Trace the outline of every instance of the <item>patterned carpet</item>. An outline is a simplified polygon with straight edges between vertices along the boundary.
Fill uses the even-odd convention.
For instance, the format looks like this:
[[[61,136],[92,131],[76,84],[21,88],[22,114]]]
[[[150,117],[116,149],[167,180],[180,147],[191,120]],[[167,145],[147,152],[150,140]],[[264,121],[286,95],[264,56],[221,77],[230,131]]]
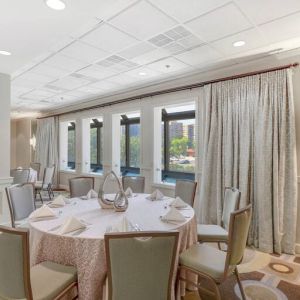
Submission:
[[[248,300],[300,300],[300,257],[284,254],[280,256],[263,253],[253,249],[247,249],[245,255],[243,262],[240,266],[239,270],[246,295]],[[231,277],[220,286],[221,295],[223,300],[237,300],[242,299],[240,293],[239,289],[234,277]],[[195,292],[189,292],[184,298],[184,300],[209,300],[213,298],[202,295],[200,296]]]

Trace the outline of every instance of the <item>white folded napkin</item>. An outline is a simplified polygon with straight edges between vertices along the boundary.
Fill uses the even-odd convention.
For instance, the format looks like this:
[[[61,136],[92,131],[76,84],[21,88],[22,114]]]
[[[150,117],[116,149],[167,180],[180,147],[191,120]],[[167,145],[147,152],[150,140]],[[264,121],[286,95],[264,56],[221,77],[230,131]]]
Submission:
[[[112,227],[111,231],[114,232],[125,232],[132,231],[133,229],[133,227],[131,223],[127,218],[125,215],[122,220],[118,223],[113,226]]]
[[[65,197],[64,197],[61,195],[57,196],[49,205],[51,207],[61,207],[65,206],[66,202]]]
[[[172,207],[171,207],[169,211],[163,216],[161,216],[161,220],[164,221],[169,222],[167,221],[176,222],[182,222],[186,220],[185,218],[176,208]]]
[[[91,189],[87,194],[87,199],[89,199],[98,198],[98,194],[95,190]]]
[[[154,201],[157,200],[162,200],[164,197],[163,193],[159,190],[157,189],[147,198]]]
[[[20,165],[18,168],[17,166],[17,170],[22,170],[23,169]]]
[[[129,187],[128,187],[125,192],[125,195],[128,197],[133,197],[134,194],[133,193],[132,189]]]
[[[177,196],[170,204],[170,206],[177,208],[183,208],[187,207],[187,205],[181,198]]]
[[[30,214],[29,219],[45,218],[54,217],[56,216],[56,214],[49,206],[45,205],[42,206],[42,207],[36,210]]]
[[[65,220],[61,227],[58,231],[59,234],[64,234],[86,228],[86,224],[85,224],[81,221],[75,217],[72,216]]]

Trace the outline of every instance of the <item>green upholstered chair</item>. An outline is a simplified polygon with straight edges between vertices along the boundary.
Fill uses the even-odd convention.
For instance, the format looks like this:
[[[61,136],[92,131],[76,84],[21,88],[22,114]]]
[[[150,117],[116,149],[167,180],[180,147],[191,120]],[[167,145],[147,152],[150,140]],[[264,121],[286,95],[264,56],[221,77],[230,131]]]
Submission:
[[[182,198],[181,199],[192,207],[194,206],[194,202],[197,186],[197,182],[189,180],[179,179],[181,180],[176,180],[175,191],[175,198],[178,197]]]
[[[220,243],[222,242],[227,243],[228,239],[228,235],[229,223],[231,213],[238,209],[240,200],[240,192],[237,188],[227,187],[226,186],[224,196],[224,202],[222,216],[222,222],[221,226],[209,224],[209,225],[202,224],[198,224],[197,227],[198,240],[200,243],[205,242],[217,242],[220,250]]]
[[[109,290],[108,295],[108,300],[171,300],[171,292],[172,280],[175,268],[175,261],[178,245],[179,232],[135,232],[133,233],[110,233],[105,235],[105,241],[106,257],[108,268],[108,286]]]
[[[30,268],[29,255],[29,234],[27,229],[17,229],[0,226],[0,299],[7,299],[48,300],[59,299],[72,289],[77,287],[77,273],[75,268],[71,266],[66,266],[47,261],[41,263]]]
[[[185,251],[180,256],[180,263],[179,272],[182,270],[198,275],[198,285],[181,276],[178,276],[178,285],[180,280],[189,282],[197,287],[200,292],[210,296],[216,296],[217,299],[221,299],[218,285],[226,280],[231,275],[235,275],[240,289],[243,300],[246,300],[245,294],[239,277],[237,266],[242,260],[246,245],[251,218],[251,205],[246,207],[232,213],[231,213],[229,225],[228,246],[227,253],[207,245],[203,244],[195,244]],[[211,282],[213,286],[213,291],[204,287],[201,283],[201,279],[205,278]]]

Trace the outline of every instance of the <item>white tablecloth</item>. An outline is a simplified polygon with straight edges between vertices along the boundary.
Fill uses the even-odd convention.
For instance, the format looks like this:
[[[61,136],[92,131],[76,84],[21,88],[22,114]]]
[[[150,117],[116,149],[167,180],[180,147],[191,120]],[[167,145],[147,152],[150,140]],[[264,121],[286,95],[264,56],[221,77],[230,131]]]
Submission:
[[[85,200],[81,200],[77,198],[72,199],[71,203],[62,208],[53,209],[58,213],[60,212],[59,218],[30,223],[31,264],[34,265],[43,261],[48,260],[63,264],[76,266],[78,272],[79,290],[79,298],[85,300],[102,299],[103,289],[107,272],[104,247],[104,236],[107,226],[116,224],[121,221],[125,215],[132,224],[138,224],[141,229],[147,231],[158,230],[162,231],[167,230],[178,230],[180,233],[179,243],[180,241],[179,251],[181,252],[193,244],[197,242],[197,235],[196,222],[193,209],[182,210],[183,215],[188,216],[185,222],[176,225],[160,221],[160,216],[166,213],[169,208],[165,208],[166,204],[170,203],[173,199],[169,198],[161,201],[151,201],[146,199],[147,194],[138,194],[137,197],[129,198],[129,206],[126,212],[118,213],[111,209],[100,209],[97,199]],[[87,230],[79,234],[73,233],[62,235],[57,234],[50,230],[61,224],[65,218],[72,215],[84,220],[91,224]]]

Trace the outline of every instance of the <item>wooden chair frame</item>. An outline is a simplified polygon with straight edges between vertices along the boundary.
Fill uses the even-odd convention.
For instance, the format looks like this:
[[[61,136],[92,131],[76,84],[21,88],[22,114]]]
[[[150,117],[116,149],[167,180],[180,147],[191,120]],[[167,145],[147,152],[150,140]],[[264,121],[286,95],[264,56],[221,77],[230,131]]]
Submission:
[[[26,297],[26,299],[30,300],[34,300],[33,298],[30,280],[30,263],[29,242],[29,231],[26,229],[18,229],[1,226],[0,227],[0,232],[2,232],[21,236],[22,240],[23,254],[23,271],[24,285],[24,289]],[[58,300],[65,296],[67,292],[69,292],[72,288],[76,287],[78,292],[78,282],[73,282],[67,287],[58,295],[54,298],[54,300]],[[73,299],[77,299],[78,295],[73,298]]]
[[[250,211],[250,219],[251,217],[251,205],[244,208],[231,213],[229,229],[228,247],[225,264],[223,276],[217,280],[205,273],[200,272],[194,269],[184,266],[179,265],[177,276],[177,286],[182,281],[186,282],[196,287],[200,291],[210,296],[215,296],[217,300],[221,300],[220,290],[218,286],[225,281],[230,274],[229,267],[230,258],[232,253],[232,247],[234,237],[233,234],[233,226],[236,216],[245,212],[246,211]],[[236,265],[232,272],[236,278],[241,294],[243,300],[246,300],[246,296],[241,282],[240,276]],[[184,271],[190,272],[198,276],[198,280],[197,284],[190,280],[180,276],[181,270],[186,270]],[[214,292],[202,286],[199,282],[199,278],[203,278],[208,280],[213,286]],[[237,265],[243,260],[241,260]]]
[[[190,180],[186,179],[178,179],[177,181],[176,179],[176,183],[178,181],[193,182],[194,183],[194,187],[192,201],[191,206],[194,207],[194,203],[196,194],[197,188],[198,183],[195,181]],[[175,186],[175,192],[176,194],[176,184]],[[175,199],[177,195],[175,194]]]
[[[108,300],[112,300],[112,280],[111,265],[111,261],[109,247],[109,242],[111,239],[126,238],[137,238],[166,237],[170,237],[174,236],[175,240],[174,247],[172,255],[171,267],[168,282],[168,296],[166,300],[171,300],[172,288],[172,283],[174,272],[176,268],[175,263],[177,255],[178,249],[179,231],[165,232],[163,231],[159,232],[155,231],[151,232],[150,231],[144,232],[119,233],[109,233],[104,235],[105,243],[105,247],[107,267],[108,271],[107,270],[108,286]]]
[[[69,186],[70,198],[73,198],[72,190],[71,188],[71,184],[70,184],[72,180],[77,179],[91,179],[92,181],[92,187],[94,190],[95,178],[91,176],[78,176],[80,177],[75,177],[71,178],[67,181],[69,181]]]

